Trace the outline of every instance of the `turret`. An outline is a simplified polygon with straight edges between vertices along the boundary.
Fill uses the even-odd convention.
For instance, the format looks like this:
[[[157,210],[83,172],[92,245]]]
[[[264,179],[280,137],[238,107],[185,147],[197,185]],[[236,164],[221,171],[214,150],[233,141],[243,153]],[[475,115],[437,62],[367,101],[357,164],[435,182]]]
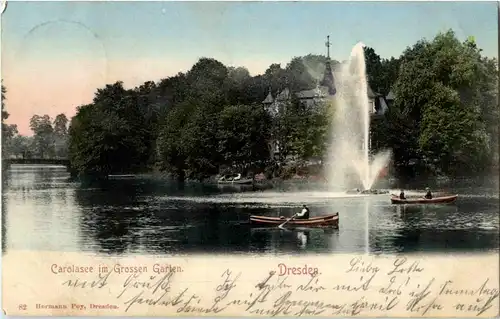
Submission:
[[[335,95],[336,93],[335,83],[331,66],[330,51],[330,47],[331,43],[329,40],[329,36],[327,36],[327,43],[326,41],[325,45],[327,48],[327,58],[326,65],[324,73],[323,78],[320,84],[328,88],[328,93],[331,95]]]

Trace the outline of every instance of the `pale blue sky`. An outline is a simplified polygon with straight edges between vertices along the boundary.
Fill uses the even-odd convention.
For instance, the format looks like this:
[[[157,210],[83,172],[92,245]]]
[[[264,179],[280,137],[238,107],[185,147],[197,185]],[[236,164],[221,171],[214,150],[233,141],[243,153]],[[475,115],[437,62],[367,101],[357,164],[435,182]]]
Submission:
[[[9,91],[7,95],[9,108],[14,122],[23,127],[33,112],[65,112],[71,116],[78,104],[90,101],[95,88],[120,79],[129,87],[147,80],[156,80],[188,69],[201,56],[213,57],[228,65],[246,66],[252,74],[262,73],[273,62],[285,64],[294,56],[311,53],[325,54],[325,35],[331,35],[332,58],[340,60],[346,59],[352,46],[359,40],[374,48],[382,57],[399,56],[404,49],[423,37],[431,38],[439,32],[452,28],[462,40],[472,34],[487,56],[497,56],[497,11],[495,2],[214,2],[44,2],[10,2],[2,18],[2,76]],[[29,88],[42,83],[47,87],[34,90]],[[27,100],[26,89],[32,92]]]

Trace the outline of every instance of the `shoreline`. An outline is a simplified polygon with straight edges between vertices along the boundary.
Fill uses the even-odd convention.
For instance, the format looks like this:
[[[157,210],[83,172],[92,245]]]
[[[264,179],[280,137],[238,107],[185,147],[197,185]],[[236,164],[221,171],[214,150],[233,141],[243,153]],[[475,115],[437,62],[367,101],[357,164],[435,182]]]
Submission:
[[[221,184],[217,183],[216,179],[206,179],[202,181],[186,179],[184,182],[180,182],[164,173],[147,172],[149,173],[127,174],[121,174],[111,175],[109,180],[130,179],[149,179],[187,185],[210,186],[220,187],[222,188],[247,189],[251,188],[264,189],[279,188],[293,186],[315,186],[320,187],[327,186],[329,183],[325,180],[318,179],[313,176],[302,176],[299,178],[276,178],[261,180],[257,180],[252,184]],[[425,184],[421,181],[417,181],[411,180],[408,182],[399,181],[397,177],[391,176],[378,179],[372,189],[383,189],[400,188],[402,187],[394,184],[404,184],[403,188],[407,187],[414,184]],[[441,184],[446,184],[452,181],[458,181],[474,179],[482,179],[485,177],[471,176],[464,175],[455,177],[439,176],[426,179],[430,187],[440,187]],[[492,176],[490,173],[486,176]],[[422,186],[423,190],[426,186]]]
[[[304,167],[292,165],[282,166],[282,170],[290,170],[294,171],[299,170],[301,174],[280,174],[283,175],[270,178],[266,178],[265,169],[259,169],[260,173],[254,175],[254,182],[251,184],[220,184],[216,181],[221,175],[213,175],[200,181],[196,179],[187,179],[180,181],[175,178],[168,172],[161,171],[156,168],[145,169],[140,172],[122,172],[107,175],[105,178],[88,175],[74,175],[68,167],[68,171],[71,175],[70,180],[82,183],[124,179],[148,179],[195,185],[217,186],[219,187],[249,189],[247,188],[267,189],[292,185],[300,186],[305,185],[315,185],[320,187],[330,184],[327,179],[322,175],[323,168],[314,165],[312,174],[307,172],[311,167]],[[394,170],[390,168],[387,175],[378,179],[372,189],[378,189],[387,188],[391,185],[396,188],[405,188],[415,183],[416,180],[427,180],[432,188],[451,181],[457,181],[465,179],[483,179],[489,176],[498,176],[498,171],[493,165],[490,169],[479,175],[475,174],[465,174],[456,176],[452,176],[425,174],[418,174],[416,178],[406,177],[398,177],[394,175]],[[2,165],[2,170],[5,174],[9,167],[8,165]]]

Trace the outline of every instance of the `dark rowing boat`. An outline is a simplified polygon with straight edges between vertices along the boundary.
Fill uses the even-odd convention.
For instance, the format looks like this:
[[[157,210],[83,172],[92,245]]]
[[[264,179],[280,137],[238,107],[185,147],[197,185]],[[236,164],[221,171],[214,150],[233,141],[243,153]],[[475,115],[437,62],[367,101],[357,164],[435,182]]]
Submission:
[[[298,228],[296,227],[305,228],[339,228],[339,216],[338,212],[333,214],[314,217],[310,218],[306,220],[291,220],[282,227],[291,228]],[[285,217],[273,217],[250,215],[250,223],[252,226],[263,227],[276,227],[284,223],[288,219]]]
[[[458,197],[458,195],[447,196],[437,197],[431,199],[419,198],[414,198],[400,199],[399,196],[392,195],[391,198],[391,203],[394,204],[445,204],[452,203],[456,201]]]

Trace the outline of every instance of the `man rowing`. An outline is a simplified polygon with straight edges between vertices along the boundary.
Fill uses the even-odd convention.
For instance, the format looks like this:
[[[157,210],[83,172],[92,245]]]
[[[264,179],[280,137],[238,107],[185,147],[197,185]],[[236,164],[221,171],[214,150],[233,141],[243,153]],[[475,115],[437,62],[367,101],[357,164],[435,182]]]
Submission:
[[[401,189],[399,197],[401,200],[405,200],[406,199],[405,194],[403,189]]]
[[[306,205],[303,205],[303,208],[300,213],[297,213],[294,218],[295,219],[303,220],[305,219],[309,219],[310,214],[309,209]]]
[[[305,205],[303,205],[303,210],[302,208],[301,212],[295,214],[284,222],[284,223],[279,225],[278,228],[284,229],[284,227],[283,226],[290,221],[295,220],[305,220],[309,219],[309,210],[307,206]]]
[[[431,189],[427,187],[426,190],[426,195],[423,197],[426,199],[431,199],[433,198],[432,194],[430,190]]]

